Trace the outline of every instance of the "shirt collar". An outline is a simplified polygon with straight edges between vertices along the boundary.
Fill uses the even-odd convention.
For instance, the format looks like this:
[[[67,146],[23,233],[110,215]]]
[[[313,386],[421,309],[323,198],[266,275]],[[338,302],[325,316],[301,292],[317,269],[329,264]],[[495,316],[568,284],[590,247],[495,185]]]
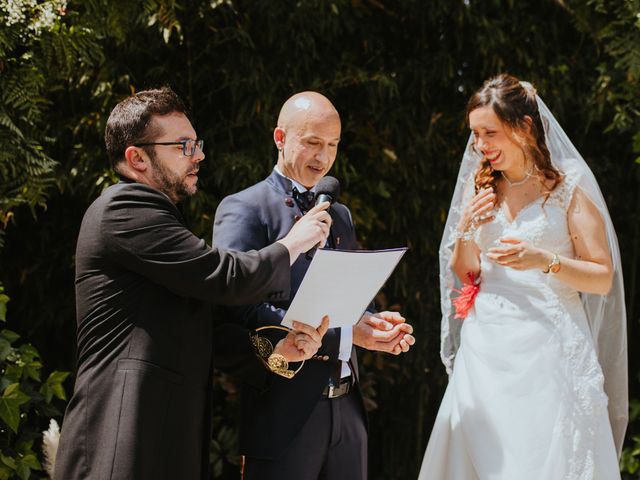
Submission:
[[[274,171],[282,177],[286,178],[292,182],[293,187],[294,187],[300,192],[304,192],[308,190],[309,190],[315,193],[316,189],[316,188],[315,184],[311,189],[308,189],[304,186],[295,180],[289,177],[288,177],[281,172],[277,166],[274,166]]]

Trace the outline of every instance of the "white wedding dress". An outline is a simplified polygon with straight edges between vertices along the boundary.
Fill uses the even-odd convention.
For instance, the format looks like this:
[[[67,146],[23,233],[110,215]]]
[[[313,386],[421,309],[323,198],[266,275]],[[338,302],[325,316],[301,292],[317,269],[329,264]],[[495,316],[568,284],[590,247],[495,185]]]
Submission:
[[[603,374],[597,358],[580,294],[555,278],[536,269],[520,271],[498,265],[485,257],[486,251],[504,237],[526,239],[534,245],[567,257],[573,257],[574,253],[567,223],[567,208],[575,188],[572,172],[566,172],[565,180],[545,201],[540,198],[525,206],[511,222],[502,208],[498,208],[495,219],[479,228],[474,238],[481,250],[481,284],[474,306],[463,323],[453,371],[432,431],[418,480],[612,480],[620,478],[617,455],[607,412],[607,398],[603,389]]]

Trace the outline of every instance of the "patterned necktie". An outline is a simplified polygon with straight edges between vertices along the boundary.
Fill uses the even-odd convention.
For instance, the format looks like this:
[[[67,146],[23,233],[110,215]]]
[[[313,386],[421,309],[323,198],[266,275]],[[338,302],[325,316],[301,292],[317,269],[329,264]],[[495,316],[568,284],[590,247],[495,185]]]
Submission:
[[[300,192],[295,186],[292,191],[293,193],[293,197],[300,209],[304,212],[308,211],[314,207],[315,196],[314,192],[308,190],[304,192]]]

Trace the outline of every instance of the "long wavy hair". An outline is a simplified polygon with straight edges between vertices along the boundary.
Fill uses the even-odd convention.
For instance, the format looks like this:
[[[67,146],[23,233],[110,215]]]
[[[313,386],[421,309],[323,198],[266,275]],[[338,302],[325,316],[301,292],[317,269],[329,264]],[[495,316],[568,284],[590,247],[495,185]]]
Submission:
[[[481,88],[468,100],[466,111],[466,120],[469,125],[469,116],[472,111],[482,107],[491,107],[501,122],[511,131],[512,137],[521,147],[526,160],[532,161],[534,166],[534,173],[538,178],[543,186],[551,185],[544,193],[546,196],[562,182],[562,175],[552,164],[549,151],[545,142],[544,130],[537,104],[535,89],[529,85],[525,86],[515,77],[508,74],[501,74],[485,81]],[[480,189],[491,187],[495,190],[501,173],[492,168],[487,158],[483,157],[475,176],[475,188],[476,194]]]

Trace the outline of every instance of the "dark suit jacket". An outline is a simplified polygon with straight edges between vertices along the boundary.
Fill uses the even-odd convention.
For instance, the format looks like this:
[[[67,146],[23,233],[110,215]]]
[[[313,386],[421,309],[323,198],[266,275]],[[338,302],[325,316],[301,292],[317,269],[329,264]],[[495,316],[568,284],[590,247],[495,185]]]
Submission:
[[[309,360],[292,380],[273,375],[268,389],[253,388],[247,381],[242,389],[240,452],[248,456],[266,458],[276,458],[291,442],[303,425],[319,400],[333,370],[339,368],[340,329],[330,329],[325,336],[318,354],[329,356],[330,361]],[[213,234],[214,243],[223,248],[241,251],[261,248],[283,237],[292,228],[296,216],[303,214],[292,200],[292,182],[274,171],[267,179],[245,190],[225,198],[218,207],[215,218]],[[286,299],[257,304],[249,307],[233,309],[232,314],[251,328],[269,324],[279,324],[290,304],[290,300]],[[336,203],[331,208],[330,213],[333,219],[330,244],[341,249],[358,249],[350,213],[346,206]],[[291,267],[291,291],[285,296],[293,298],[310,264],[310,259],[302,254]],[[357,359],[352,348],[351,363],[357,376]],[[216,342],[223,340],[224,334],[216,335]]]
[[[54,478],[61,480],[81,480],[208,479],[212,353],[212,317],[209,303],[231,304],[250,303],[289,293],[289,251],[279,243],[255,252],[240,254],[211,248],[188,231],[176,206],[162,193],[146,185],[130,182],[122,182],[107,189],[87,210],[82,223],[76,251],[76,280],[78,368],[74,392],[66,411]],[[239,354],[245,361],[250,350],[247,331],[241,332],[232,331]]]

